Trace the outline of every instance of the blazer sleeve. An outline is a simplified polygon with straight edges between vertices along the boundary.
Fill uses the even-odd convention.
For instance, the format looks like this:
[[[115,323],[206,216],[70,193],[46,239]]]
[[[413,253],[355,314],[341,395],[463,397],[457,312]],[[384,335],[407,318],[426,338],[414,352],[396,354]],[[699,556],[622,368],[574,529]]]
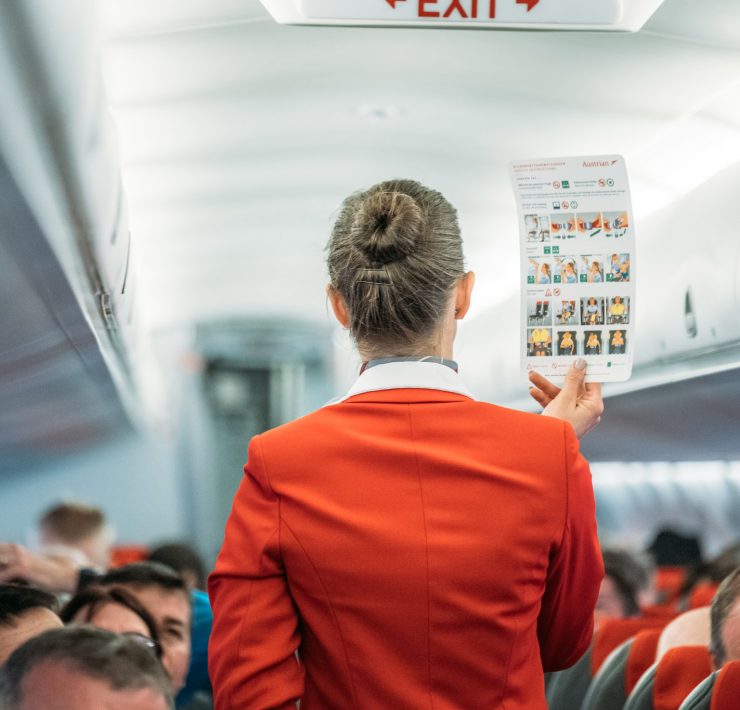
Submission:
[[[224,542],[208,584],[214,619],[209,648],[209,670],[213,687],[216,710],[240,710],[295,709],[296,701],[303,695],[304,673],[295,653],[299,645],[298,618],[288,587],[280,551],[280,501],[271,488],[263,459],[259,437],[254,437],[250,443],[245,475],[236,494],[226,528]]]
[[[593,613],[604,572],[603,562],[597,535],[594,496],[589,465],[580,453],[578,440],[569,424],[564,424],[566,485],[567,489],[564,532],[559,546],[551,553],[545,589],[538,621],[538,633],[542,663],[545,672],[561,670],[574,664],[587,650],[593,634]]]

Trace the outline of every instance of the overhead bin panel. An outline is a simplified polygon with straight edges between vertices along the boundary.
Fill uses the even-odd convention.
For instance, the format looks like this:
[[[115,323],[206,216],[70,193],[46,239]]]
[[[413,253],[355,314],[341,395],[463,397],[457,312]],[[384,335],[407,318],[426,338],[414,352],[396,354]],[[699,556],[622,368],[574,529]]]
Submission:
[[[433,28],[454,27],[497,29],[521,29],[638,31],[665,0],[260,0],[276,21],[282,24],[320,25],[409,26]]]
[[[50,0],[28,0],[21,3],[0,3],[0,114],[0,155],[64,274],[132,418],[136,417],[139,410],[130,357],[138,339],[133,317],[133,280],[130,239],[125,198],[122,188],[115,127],[108,111],[101,76],[93,0],[77,0],[61,3]],[[23,232],[4,224],[8,239],[23,240]]]

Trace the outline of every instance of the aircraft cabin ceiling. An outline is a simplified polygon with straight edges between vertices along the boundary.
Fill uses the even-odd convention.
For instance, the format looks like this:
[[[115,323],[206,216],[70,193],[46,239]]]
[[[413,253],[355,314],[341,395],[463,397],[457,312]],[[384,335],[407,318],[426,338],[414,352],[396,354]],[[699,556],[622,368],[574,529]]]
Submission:
[[[740,158],[740,8],[736,0],[667,0],[640,33],[511,32],[279,26],[257,0],[103,1],[106,88],[119,133],[122,166],[138,253],[145,325],[152,330],[234,316],[275,315],[326,322],[324,248],[336,208],[349,192],[390,177],[413,177],[441,190],[459,209],[469,266],[479,274],[473,316],[518,292],[516,213],[507,172],[508,162],[520,158],[621,152],[627,157],[638,220],[667,205]]]

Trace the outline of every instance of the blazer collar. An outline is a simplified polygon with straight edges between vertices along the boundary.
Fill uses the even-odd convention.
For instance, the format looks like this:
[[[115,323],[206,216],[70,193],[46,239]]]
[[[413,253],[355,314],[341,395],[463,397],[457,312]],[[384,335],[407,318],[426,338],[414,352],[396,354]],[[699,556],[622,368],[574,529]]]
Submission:
[[[386,390],[411,389],[437,390],[461,395],[473,399],[473,397],[458,374],[448,366],[430,361],[395,361],[374,365],[361,373],[346,395],[329,402],[328,405],[338,404],[358,395]]]

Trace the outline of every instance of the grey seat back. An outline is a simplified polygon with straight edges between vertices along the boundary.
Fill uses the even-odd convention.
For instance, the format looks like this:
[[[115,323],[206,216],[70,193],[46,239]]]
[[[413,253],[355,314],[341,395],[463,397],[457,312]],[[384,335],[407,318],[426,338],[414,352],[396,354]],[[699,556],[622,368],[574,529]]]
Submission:
[[[590,684],[588,691],[581,706],[581,710],[623,710],[627,699],[626,684],[626,670],[629,653],[633,643],[633,639],[629,639],[613,651],[607,658]]]
[[[653,710],[653,692],[657,663],[651,666],[643,675],[638,682],[629,696],[624,706],[624,710]]]
[[[680,706],[679,710],[710,710],[712,695],[719,670],[708,677],[693,690]]]
[[[549,710],[578,710],[587,692],[592,679],[591,674],[591,650],[589,649],[575,665],[565,670],[550,674],[546,689],[546,697]]]

